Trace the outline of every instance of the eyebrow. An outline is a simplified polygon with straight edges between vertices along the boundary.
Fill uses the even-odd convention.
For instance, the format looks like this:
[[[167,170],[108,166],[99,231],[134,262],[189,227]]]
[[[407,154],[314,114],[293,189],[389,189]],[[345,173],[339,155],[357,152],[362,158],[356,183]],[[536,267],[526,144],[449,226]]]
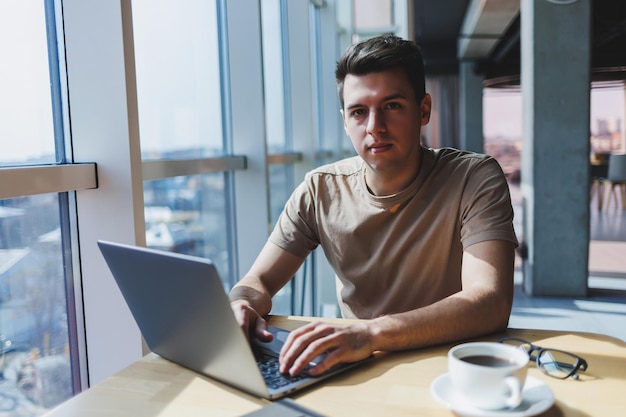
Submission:
[[[383,102],[399,99],[406,99],[406,95],[398,93],[395,93],[385,97],[380,101]],[[359,103],[355,103],[348,106],[346,106],[346,110],[350,110],[356,108],[365,107],[364,105]]]

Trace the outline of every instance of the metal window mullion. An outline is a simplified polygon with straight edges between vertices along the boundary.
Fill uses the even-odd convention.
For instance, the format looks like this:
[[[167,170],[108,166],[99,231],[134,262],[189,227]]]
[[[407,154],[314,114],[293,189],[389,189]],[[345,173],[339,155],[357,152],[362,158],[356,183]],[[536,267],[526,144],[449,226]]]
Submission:
[[[220,90],[223,150],[228,153],[232,153],[234,148],[232,121],[232,107],[230,91],[230,63],[228,43],[228,21],[226,0],[219,0],[215,2],[217,21],[218,51],[219,63]],[[234,179],[230,172],[225,172],[224,177],[224,191],[226,232],[228,259],[230,275],[227,279],[229,288],[233,286],[239,274],[239,255],[237,245],[237,208],[235,200],[236,189]]]
[[[75,256],[79,245],[78,235],[76,201],[75,192],[59,192],[58,197],[62,255],[65,284],[67,320],[73,393],[77,393],[88,386],[88,371],[86,357],[86,330],[84,325],[82,287],[79,256]],[[69,110],[63,15],[63,6],[61,0],[44,0],[45,10],[52,112],[54,133],[55,161],[62,164],[75,162],[72,156],[71,136],[69,126]],[[94,175],[92,188],[97,188],[97,171],[94,165]],[[80,174],[79,178],[86,178]]]
[[[54,0],[44,0],[47,39],[48,61],[52,107],[55,149],[56,162],[66,163],[64,129],[63,100],[64,94],[62,90],[60,64],[57,32],[57,26],[58,20],[56,16],[56,6]]]

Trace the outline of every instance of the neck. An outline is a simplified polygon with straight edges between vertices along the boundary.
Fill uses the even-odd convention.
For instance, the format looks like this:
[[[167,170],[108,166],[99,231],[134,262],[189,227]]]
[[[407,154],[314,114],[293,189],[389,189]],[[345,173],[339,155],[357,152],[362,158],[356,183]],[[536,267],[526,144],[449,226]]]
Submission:
[[[365,182],[369,191],[376,196],[387,196],[396,194],[407,188],[415,179],[419,173],[421,165],[421,161],[416,164],[416,168],[413,172],[403,173],[406,175],[400,175],[396,172],[385,172],[375,171],[366,165],[365,170]]]

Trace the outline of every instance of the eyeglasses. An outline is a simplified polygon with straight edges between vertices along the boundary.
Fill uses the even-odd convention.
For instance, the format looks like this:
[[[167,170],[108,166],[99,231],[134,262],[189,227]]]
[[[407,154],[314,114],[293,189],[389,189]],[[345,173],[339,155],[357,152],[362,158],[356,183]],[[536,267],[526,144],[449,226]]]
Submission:
[[[512,337],[505,337],[498,340],[501,343],[516,346],[524,350],[528,354],[530,359],[536,362],[538,368],[548,375],[560,379],[565,379],[571,376],[575,380],[579,379],[578,371],[586,371],[588,366],[586,361],[582,358],[571,353],[559,350],[539,347],[523,339]]]

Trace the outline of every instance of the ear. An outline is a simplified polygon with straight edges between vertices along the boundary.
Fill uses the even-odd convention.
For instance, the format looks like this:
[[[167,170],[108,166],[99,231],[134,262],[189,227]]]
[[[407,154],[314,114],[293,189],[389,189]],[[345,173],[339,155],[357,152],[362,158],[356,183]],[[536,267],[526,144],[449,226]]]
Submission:
[[[341,116],[342,116],[344,131],[345,131],[347,135],[348,133],[347,127],[346,123],[345,114],[343,109],[340,109]]]
[[[424,126],[428,124],[430,119],[432,103],[432,99],[430,95],[431,94],[426,93],[420,104],[421,120],[421,125]]]

